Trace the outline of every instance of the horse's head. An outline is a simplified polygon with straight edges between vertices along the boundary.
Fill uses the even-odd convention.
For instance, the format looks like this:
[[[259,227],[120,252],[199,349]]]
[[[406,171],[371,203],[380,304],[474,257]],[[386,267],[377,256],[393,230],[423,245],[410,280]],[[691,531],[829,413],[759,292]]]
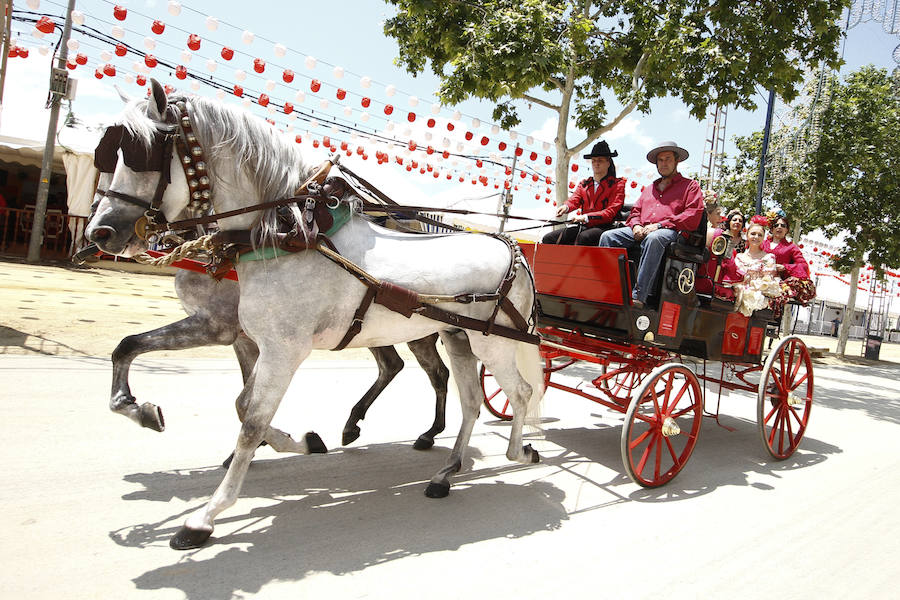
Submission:
[[[145,219],[162,221],[162,216],[172,219],[187,206],[189,198],[187,179],[179,165],[177,153],[173,151],[177,129],[177,115],[168,102],[162,86],[153,79],[151,96],[148,100],[130,104],[122,122],[107,128],[95,151],[95,165],[101,174],[95,200],[99,200],[86,229],[86,237],[106,253],[129,257],[146,250]]]

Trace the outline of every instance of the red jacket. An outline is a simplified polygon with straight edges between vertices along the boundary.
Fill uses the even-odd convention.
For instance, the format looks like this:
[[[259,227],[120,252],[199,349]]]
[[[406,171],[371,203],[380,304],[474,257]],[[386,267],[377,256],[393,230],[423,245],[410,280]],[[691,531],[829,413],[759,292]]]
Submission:
[[[586,226],[590,227],[611,224],[624,205],[625,191],[625,178],[605,177],[598,186],[594,184],[594,178],[590,177],[579,183],[571,197],[567,200],[566,205],[569,212],[580,208],[589,219]]]
[[[776,263],[784,266],[786,271],[782,278],[793,276],[803,279],[810,279],[810,271],[807,263],[799,247],[794,243],[784,240],[777,246],[773,248],[770,239],[767,239],[762,242],[761,248],[766,252],[774,254],[776,259]]]

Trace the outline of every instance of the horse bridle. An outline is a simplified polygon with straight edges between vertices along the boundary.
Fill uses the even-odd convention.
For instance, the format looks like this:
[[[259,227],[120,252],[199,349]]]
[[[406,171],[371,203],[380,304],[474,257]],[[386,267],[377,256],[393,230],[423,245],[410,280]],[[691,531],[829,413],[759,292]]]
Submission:
[[[194,211],[206,211],[210,209],[211,191],[206,159],[193,129],[188,103],[180,101],[175,104],[167,106],[164,121],[156,124],[153,141],[147,149],[122,125],[109,126],[95,151],[95,167],[101,172],[113,173],[118,162],[118,152],[121,148],[125,164],[135,172],[147,172],[156,171],[160,173],[152,200],[148,200],[110,189],[97,189],[98,196],[113,198],[133,204],[145,209],[144,215],[135,222],[135,234],[144,241],[168,228],[164,218],[160,218],[162,199],[171,180],[171,159],[176,151],[188,182],[190,196],[189,205]]]

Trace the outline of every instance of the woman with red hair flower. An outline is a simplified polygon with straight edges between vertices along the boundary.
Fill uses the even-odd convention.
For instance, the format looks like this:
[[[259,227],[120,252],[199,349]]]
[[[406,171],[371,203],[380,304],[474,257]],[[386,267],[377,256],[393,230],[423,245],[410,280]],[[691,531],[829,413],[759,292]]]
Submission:
[[[799,247],[785,238],[789,230],[790,222],[784,212],[779,211],[770,215],[768,220],[770,228],[771,238],[764,241],[761,247],[765,251],[775,255],[777,275],[781,278],[781,286],[784,294],[773,307],[776,318],[780,317],[784,304],[789,301],[805,304],[816,297],[816,288],[811,280],[809,267]]]
[[[777,304],[777,300],[783,293],[777,273],[775,256],[763,250],[762,245],[766,238],[766,229],[768,222],[765,216],[757,215],[751,218],[747,231],[746,250],[734,256],[734,269],[732,285],[735,293],[735,310],[748,317],[755,311],[769,307],[771,301]]]

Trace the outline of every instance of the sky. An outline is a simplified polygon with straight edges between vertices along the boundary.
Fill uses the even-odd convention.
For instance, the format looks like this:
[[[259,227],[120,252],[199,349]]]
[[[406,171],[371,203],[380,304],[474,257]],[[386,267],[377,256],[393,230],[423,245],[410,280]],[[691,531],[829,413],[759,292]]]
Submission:
[[[521,105],[522,124],[511,134],[491,126],[491,104],[472,100],[455,107],[436,106],[437,79],[428,72],[415,77],[395,65],[396,43],[383,34],[382,23],[393,9],[381,1],[271,2],[136,0],[117,2],[129,12],[122,22],[114,18],[114,3],[101,0],[77,0],[76,10],[84,14],[84,25],[109,35],[116,25],[124,29],[123,42],[174,64],[184,64],[191,72],[226,84],[229,90],[222,98],[270,119],[289,136],[299,136],[312,161],[319,161],[329,153],[311,145],[325,136],[366,148],[367,161],[356,154],[341,159],[400,203],[495,211],[505,176],[503,168],[493,164],[511,165],[514,144],[523,144],[524,153],[517,165],[526,167],[526,178],[515,177],[512,213],[548,219],[554,210],[545,177],[555,175],[545,156],[554,161],[555,113],[541,107]],[[668,98],[653,101],[648,114],[633,112],[604,137],[618,153],[617,172],[635,183],[627,188],[629,201],[635,200],[641,188],[656,177],[655,168],[646,161],[645,154],[660,141],[675,140],[692,155],[679,169],[686,174],[699,171],[707,129],[707,122],[695,120],[678,100]],[[190,92],[195,91],[168,68],[146,69],[135,55],[105,57],[115,47],[76,33],[77,51],[87,56],[88,62],[69,73],[79,81],[72,111],[80,122],[96,127],[111,122],[123,106],[116,86],[134,98],[146,92],[133,79],[141,73]],[[33,26],[14,21],[14,37],[29,50],[29,57],[9,59],[0,125],[0,135],[45,140],[49,110],[44,109],[51,57],[40,51],[58,38],[59,31],[40,40],[32,35]],[[846,72],[869,63],[893,70],[900,38],[886,33],[881,23],[865,22],[850,29],[842,49]],[[728,112],[726,152],[734,154],[733,137],[763,129],[767,94],[761,88],[755,98],[759,110]],[[61,143],[89,151],[96,144],[101,132],[83,128],[66,128],[58,135]],[[66,2],[43,0],[15,0],[16,11],[64,15]],[[374,134],[418,142],[415,153],[375,143]],[[272,103],[266,108],[230,92],[236,82],[249,95],[268,94]],[[588,160],[573,160],[570,181],[590,175]],[[308,116],[293,120],[272,105],[287,101]],[[481,166],[472,159],[439,159],[443,150],[478,156]],[[328,125],[334,118],[363,132],[354,136]],[[201,36],[201,49],[186,55],[189,32]],[[93,73],[108,63],[116,67],[116,75],[97,79]],[[391,155],[389,164],[378,165],[375,155],[381,149]],[[154,18],[166,24],[162,35],[150,31]],[[284,68],[296,73],[290,85],[281,81]],[[195,92],[215,97],[216,90],[201,84]],[[236,53],[230,62],[220,55],[224,45]],[[260,76],[254,70],[254,57],[266,62]],[[569,141],[583,138],[571,124]],[[322,83],[318,93],[310,90],[311,78]],[[219,21],[215,31],[207,26],[210,15]],[[385,103],[395,108],[390,117],[384,116]],[[432,156],[422,152],[429,144],[437,151]],[[407,120],[408,111],[417,114],[414,123]],[[338,87],[347,92],[343,100],[338,99]],[[362,107],[363,97],[371,99],[369,108]],[[69,108],[62,106],[60,126]],[[436,119],[434,128],[427,127],[428,118]],[[406,170],[415,159],[418,168]],[[485,176],[488,186],[476,181]]]

